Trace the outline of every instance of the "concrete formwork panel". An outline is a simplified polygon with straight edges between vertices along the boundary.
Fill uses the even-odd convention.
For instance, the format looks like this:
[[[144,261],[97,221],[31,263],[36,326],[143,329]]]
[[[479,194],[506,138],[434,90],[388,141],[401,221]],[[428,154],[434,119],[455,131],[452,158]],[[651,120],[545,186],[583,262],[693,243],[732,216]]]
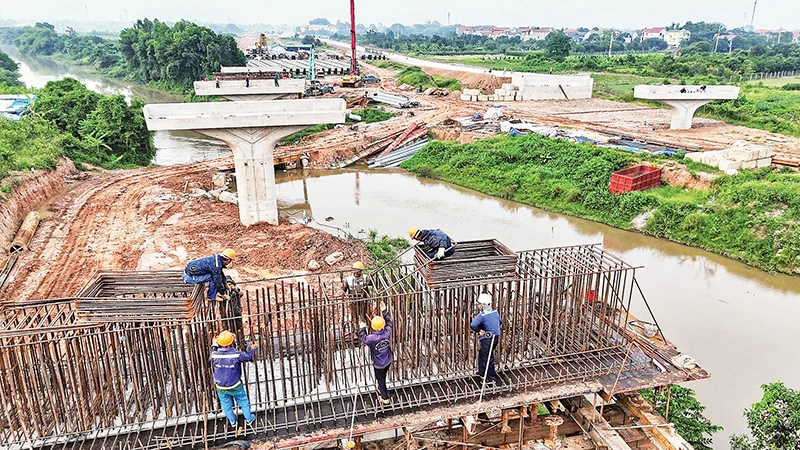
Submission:
[[[527,73],[514,73],[512,76],[512,83],[519,92],[517,95],[517,100],[569,100],[591,98],[593,90],[593,79],[588,75],[558,75]]]
[[[278,100],[269,102],[249,101],[222,103],[148,104],[143,109],[148,129],[152,131],[167,130],[191,130],[226,142],[233,152],[236,171],[240,219],[243,224],[250,225],[260,222],[278,223],[277,199],[273,160],[274,148],[279,140],[308,126],[323,123],[344,123],[346,105],[344,99],[317,99],[313,100]]]

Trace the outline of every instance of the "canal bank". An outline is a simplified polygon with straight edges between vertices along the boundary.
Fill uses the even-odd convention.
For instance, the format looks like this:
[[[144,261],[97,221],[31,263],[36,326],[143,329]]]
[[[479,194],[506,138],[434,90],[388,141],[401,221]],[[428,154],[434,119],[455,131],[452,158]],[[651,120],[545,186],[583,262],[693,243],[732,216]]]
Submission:
[[[346,170],[314,172],[295,171],[277,174],[279,206],[283,212],[299,219],[305,213],[322,223],[358,234],[359,230],[375,229],[381,234],[402,236],[410,225],[442,228],[458,239],[495,237],[515,250],[586,243],[601,243],[634,265],[645,266],[636,273],[655,314],[668,337],[683,351],[697,359],[713,375],[710,380],[686,385],[696,390],[709,418],[727,429],[715,436],[714,449],[728,449],[728,435],[746,431],[742,411],[761,397],[760,385],[779,379],[794,387],[800,386],[800,376],[794,368],[795,344],[800,335],[793,319],[800,309],[800,285],[794,277],[768,274],[714,254],[591,222],[546,212],[438,181],[419,179],[402,171],[380,172]],[[222,144],[191,134],[183,136],[165,132],[163,141],[156,134],[157,160],[160,164],[179,163],[231,154]],[[24,82],[37,75],[63,77],[67,72],[44,74],[31,69]],[[101,82],[101,78],[88,75],[89,79]]]

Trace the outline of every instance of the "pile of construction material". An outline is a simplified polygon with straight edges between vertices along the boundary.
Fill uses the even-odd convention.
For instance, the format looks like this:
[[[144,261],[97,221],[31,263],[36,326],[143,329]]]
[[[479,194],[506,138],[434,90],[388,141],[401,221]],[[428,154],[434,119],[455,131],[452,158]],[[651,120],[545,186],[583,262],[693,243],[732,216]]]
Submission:
[[[423,139],[417,142],[395,150],[384,156],[380,156],[370,161],[368,167],[371,168],[389,168],[398,167],[404,161],[412,157],[415,153],[428,144],[428,139]]]
[[[391,165],[395,162],[399,163],[413,155],[413,152],[406,152],[406,147],[425,139],[429,130],[425,123],[414,123],[402,131],[398,131],[382,137],[380,137],[365,145],[358,148],[353,156],[335,165],[334,168],[343,168],[357,161],[376,154],[376,158],[370,161],[371,164],[380,158],[390,155],[395,155],[395,151],[403,150],[407,157],[399,160],[399,162],[391,160]],[[386,163],[389,160],[381,160]]]
[[[716,151],[704,152],[686,153],[685,158],[711,166],[716,167],[728,174],[735,174],[741,169],[756,169],[768,167],[772,164],[772,150],[765,146],[757,145],[742,141],[736,141],[730,148]]]
[[[372,94],[372,99],[377,102],[384,103],[397,108],[406,108],[419,106],[419,102],[403,95],[382,91]]]
[[[510,83],[503,83],[501,89],[495,89],[493,94],[482,94],[479,89],[463,89],[460,99],[465,101],[513,101],[522,100],[518,87]]]

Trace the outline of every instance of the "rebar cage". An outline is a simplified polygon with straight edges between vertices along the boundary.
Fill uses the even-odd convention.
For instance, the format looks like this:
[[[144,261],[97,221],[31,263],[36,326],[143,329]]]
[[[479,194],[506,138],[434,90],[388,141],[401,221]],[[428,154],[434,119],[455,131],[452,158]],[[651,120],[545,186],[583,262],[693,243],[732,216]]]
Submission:
[[[202,286],[184,286],[177,272],[130,272],[97,274],[77,298],[20,303],[1,312],[0,319],[0,418],[0,438],[10,448],[56,447],[85,448],[156,448],[191,444],[233,436],[225,423],[213,385],[209,357],[213,336],[225,328],[236,332],[243,349],[246,340],[260,344],[253,363],[245,365],[245,385],[257,416],[255,431],[273,436],[313,431],[369,419],[378,414],[396,414],[431,405],[440,405],[478,398],[483,388],[488,395],[649,368],[653,359],[638,348],[632,352],[626,327],[636,269],[595,245],[532,250],[517,253],[517,277],[483,278],[454,286],[430,285],[414,265],[391,267],[371,274],[372,284],[365,299],[349,297],[341,291],[342,273],[297,276],[263,281],[244,288],[239,305],[209,304],[204,298]],[[379,310],[383,302],[393,319],[392,346],[395,356],[388,383],[394,402],[387,407],[376,402],[370,357],[358,339],[358,323]],[[489,292],[503,321],[502,334],[495,356],[501,383],[486,389],[476,377],[476,338],[469,325],[477,312],[475,301],[481,292]]]

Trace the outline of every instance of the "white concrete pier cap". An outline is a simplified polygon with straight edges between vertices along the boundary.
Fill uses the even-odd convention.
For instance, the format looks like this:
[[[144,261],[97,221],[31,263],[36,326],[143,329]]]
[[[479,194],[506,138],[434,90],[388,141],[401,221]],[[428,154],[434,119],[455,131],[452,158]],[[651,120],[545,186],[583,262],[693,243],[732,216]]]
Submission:
[[[147,104],[143,110],[148,129],[152,131],[167,130],[190,130],[224,141],[233,151],[236,173],[240,219],[243,224],[250,225],[260,222],[278,224],[277,198],[274,171],[274,148],[279,139],[312,125],[324,123],[344,123],[346,105],[344,99],[316,99],[312,100],[290,100],[161,104]]]
[[[653,100],[669,106],[672,111],[671,129],[690,129],[694,114],[699,107],[714,100],[728,100],[738,98],[740,88],[736,86],[722,85],[695,86],[691,85],[639,85],[634,88],[634,97],[637,98]]]

